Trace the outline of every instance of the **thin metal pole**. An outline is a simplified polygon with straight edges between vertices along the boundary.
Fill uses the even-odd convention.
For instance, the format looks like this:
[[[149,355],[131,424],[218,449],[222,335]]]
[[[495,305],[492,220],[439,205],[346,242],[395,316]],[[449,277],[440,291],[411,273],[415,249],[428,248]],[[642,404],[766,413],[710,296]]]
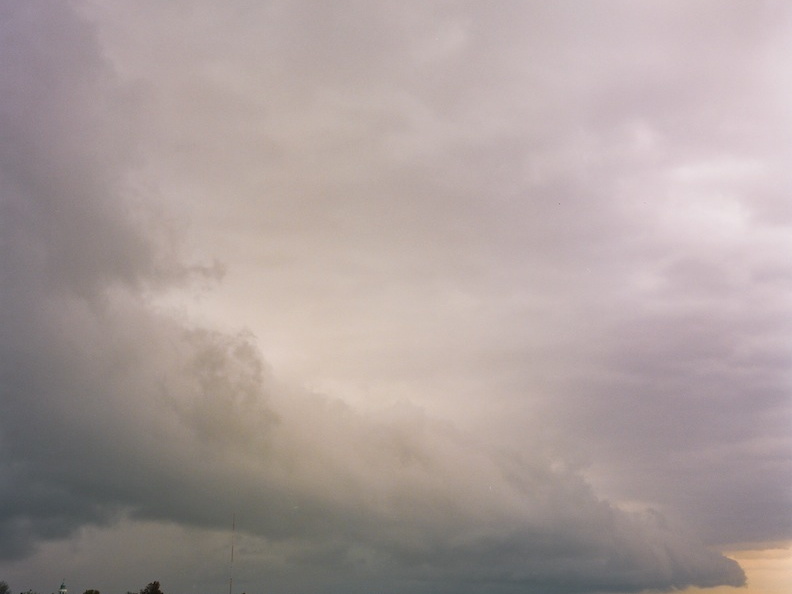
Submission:
[[[229,594],[232,594],[233,582],[233,570],[234,552],[235,530],[235,512],[232,518],[232,528],[231,551],[230,567],[229,588]]]

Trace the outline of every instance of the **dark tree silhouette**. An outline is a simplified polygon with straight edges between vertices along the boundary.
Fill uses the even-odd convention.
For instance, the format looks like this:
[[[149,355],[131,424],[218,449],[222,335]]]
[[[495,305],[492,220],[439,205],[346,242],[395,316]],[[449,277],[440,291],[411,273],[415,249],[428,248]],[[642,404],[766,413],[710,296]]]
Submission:
[[[86,594],[100,594],[100,591],[99,591],[95,589],[88,589],[83,593]]]
[[[154,581],[149,583],[145,588],[140,590],[140,594],[163,594],[160,588],[160,584],[158,581]]]
[[[9,585],[4,581],[0,581],[0,594],[11,594],[11,591]]]

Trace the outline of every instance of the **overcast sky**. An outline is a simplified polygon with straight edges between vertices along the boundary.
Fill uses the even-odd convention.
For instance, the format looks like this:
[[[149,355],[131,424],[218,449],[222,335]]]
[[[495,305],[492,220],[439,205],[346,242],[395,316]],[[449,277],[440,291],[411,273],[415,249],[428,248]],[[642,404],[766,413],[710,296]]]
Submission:
[[[792,5],[782,1],[504,1],[28,1],[0,0],[0,581],[50,594],[64,577],[73,594],[89,588],[120,594],[159,579],[166,594],[226,592],[233,573],[235,593],[595,594],[743,586],[745,594],[782,594],[792,588],[792,134]],[[233,517],[236,521],[234,566],[229,567]]]

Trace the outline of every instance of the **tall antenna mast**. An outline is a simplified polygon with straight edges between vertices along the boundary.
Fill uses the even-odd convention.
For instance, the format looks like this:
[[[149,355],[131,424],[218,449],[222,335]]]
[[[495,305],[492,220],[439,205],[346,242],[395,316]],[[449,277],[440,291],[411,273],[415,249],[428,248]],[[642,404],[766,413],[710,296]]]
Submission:
[[[235,512],[232,517],[232,526],[231,549],[230,565],[229,574],[229,594],[232,594],[233,584],[233,570],[234,552],[235,530]]]

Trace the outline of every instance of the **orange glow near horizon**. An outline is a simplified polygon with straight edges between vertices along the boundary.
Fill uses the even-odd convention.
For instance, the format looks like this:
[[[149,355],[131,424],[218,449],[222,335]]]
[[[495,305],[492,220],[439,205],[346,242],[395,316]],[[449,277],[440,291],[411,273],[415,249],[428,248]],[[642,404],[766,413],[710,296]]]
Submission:
[[[684,590],[684,594],[789,594],[792,590],[792,543],[775,545],[772,549],[733,551],[725,553],[740,563],[746,574],[748,583],[746,588],[720,587],[708,589],[692,588]]]

